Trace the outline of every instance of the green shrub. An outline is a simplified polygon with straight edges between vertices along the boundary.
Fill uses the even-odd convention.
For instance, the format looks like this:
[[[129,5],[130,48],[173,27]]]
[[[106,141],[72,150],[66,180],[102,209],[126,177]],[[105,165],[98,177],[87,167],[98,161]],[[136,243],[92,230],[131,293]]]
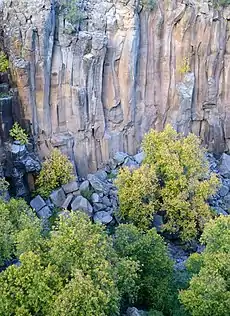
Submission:
[[[0,178],[0,197],[5,198],[9,187],[9,183],[6,181],[4,177]]]
[[[193,316],[224,316],[229,315],[230,307],[230,290],[229,286],[230,282],[230,217],[222,216],[215,220],[211,220],[205,227],[201,240],[206,246],[206,247],[203,253],[192,258],[189,263],[190,267],[193,271],[195,273],[190,282],[189,288],[180,293],[180,298],[185,307],[190,313]]]
[[[163,316],[165,315],[161,312],[156,310],[152,310],[148,312],[148,316]]]
[[[161,212],[164,216],[164,222],[163,229],[168,232],[176,234],[186,241],[197,237],[203,229],[204,223],[212,217],[212,213],[210,208],[206,201],[217,189],[219,182],[215,174],[209,175],[208,163],[205,157],[204,149],[201,148],[199,138],[192,134],[190,134],[186,137],[176,132],[171,126],[167,125],[164,131],[160,132],[152,130],[146,135],[143,141],[143,147],[145,154],[145,159],[141,168],[133,171],[126,169],[120,172],[116,181],[120,203],[120,208],[119,213],[122,218],[137,225],[139,227],[146,229],[151,225],[154,213]]]
[[[167,249],[163,241],[162,237],[158,235],[155,229],[152,229],[145,233],[144,233],[132,224],[124,224],[119,226],[116,230],[114,245],[116,251],[119,257],[124,258],[128,258],[137,262],[139,262],[141,269],[139,272],[139,278],[137,284],[139,289],[137,297],[138,297],[138,305],[145,306],[163,311],[168,309],[168,302],[169,288],[172,280],[173,268],[172,261],[168,258]]]
[[[115,181],[119,191],[118,190],[120,205],[119,214],[121,218],[129,222],[133,223],[139,227],[144,229],[148,228],[149,224],[152,219],[154,211],[157,211],[159,208],[159,197],[158,193],[159,189],[158,180],[154,168],[144,165],[138,169],[131,171],[127,168],[121,169],[119,173],[118,177]]]
[[[0,72],[7,72],[7,71],[9,67],[9,62],[6,55],[2,52],[0,52]]]
[[[59,149],[54,149],[51,153],[49,157],[44,161],[42,165],[42,169],[36,181],[37,191],[42,197],[47,198],[53,190],[69,182],[74,179],[73,172],[73,167],[71,162],[69,161],[67,156],[61,153]]]
[[[21,255],[19,268],[13,265],[0,274],[0,315],[8,316],[13,315],[19,316],[26,315],[54,316],[79,315],[112,316],[118,314],[121,303],[125,297],[131,299],[135,291],[138,265],[135,261],[125,258],[119,259],[114,251],[110,240],[103,229],[102,225],[93,224],[87,216],[80,212],[75,212],[66,217],[61,216],[54,230],[40,243],[33,247],[33,251],[28,250]]]
[[[79,22],[83,19],[83,13],[81,9],[81,2],[77,0],[62,0],[61,3],[61,11],[64,12],[64,16],[67,21],[74,25],[75,24]]]
[[[15,140],[20,141],[21,144],[27,144],[28,142],[28,136],[25,131],[18,123],[19,122],[15,122],[11,130],[10,131],[10,136]]]
[[[4,202],[4,201],[0,199],[0,257],[0,266],[4,264],[5,261],[11,259],[18,253],[23,252],[25,248],[24,246],[28,247],[29,246],[33,248],[32,244],[34,239],[36,240],[39,235],[41,230],[39,221],[33,212],[28,206],[24,200],[18,200],[12,199],[8,202]],[[17,246],[18,242],[21,238],[21,236],[26,236],[28,242],[25,242],[24,245],[20,245],[20,250]],[[35,238],[30,238],[36,234]]]

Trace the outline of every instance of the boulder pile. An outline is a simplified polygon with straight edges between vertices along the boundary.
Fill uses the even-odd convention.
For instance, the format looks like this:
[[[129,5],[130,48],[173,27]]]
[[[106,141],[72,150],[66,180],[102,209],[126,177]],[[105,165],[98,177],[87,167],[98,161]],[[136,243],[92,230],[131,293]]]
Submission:
[[[111,160],[107,164],[104,169],[100,170],[93,174],[88,174],[87,179],[79,179],[77,178],[73,181],[64,185],[51,193],[48,199],[44,200],[40,195],[31,200],[30,204],[40,218],[47,220],[52,214],[55,207],[64,210],[62,211],[69,210],[75,211],[80,210],[84,212],[95,221],[106,225],[111,224],[115,224],[117,220],[116,212],[118,208],[118,202],[117,189],[113,182],[117,175],[120,167],[138,168],[144,159],[144,154],[141,152],[134,156],[129,156],[128,154],[121,152],[117,152]]]
[[[71,210],[75,211],[80,210],[84,212],[96,222],[99,222],[107,225],[116,223],[117,219],[116,212],[118,208],[118,202],[117,189],[113,182],[117,175],[120,167],[138,168],[141,164],[144,158],[144,153],[141,152],[133,156],[131,156],[123,152],[117,152],[111,160],[106,165],[103,169],[98,171],[93,174],[88,174],[87,178],[76,179],[52,192],[47,200],[38,195],[30,202],[31,207],[35,210],[37,214],[40,218],[47,219],[51,216],[55,207],[63,210]],[[208,201],[210,205],[217,214],[230,215],[230,156],[224,153],[220,159],[216,159],[213,154],[209,153],[208,152],[207,157],[210,167],[210,172],[216,173],[219,179],[221,184],[219,189],[215,196],[212,196]],[[155,215],[154,222],[157,229],[161,222]]]

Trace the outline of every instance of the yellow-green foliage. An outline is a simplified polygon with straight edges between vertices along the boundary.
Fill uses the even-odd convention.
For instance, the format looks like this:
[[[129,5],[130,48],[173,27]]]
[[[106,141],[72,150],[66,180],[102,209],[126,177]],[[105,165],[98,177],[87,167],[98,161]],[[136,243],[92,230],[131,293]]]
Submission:
[[[10,131],[10,136],[15,140],[20,141],[21,144],[27,144],[28,142],[28,136],[25,131],[18,123],[19,122],[15,122],[11,130]]]
[[[229,286],[230,282],[230,217],[221,216],[218,219],[210,221],[206,226],[201,240],[206,246],[204,251],[201,255],[196,254],[194,259],[194,255],[192,255],[192,260],[189,259],[190,270],[192,269],[195,273],[190,282],[189,288],[180,293],[180,299],[192,316],[225,316],[229,315],[230,307],[230,290]]]
[[[38,243],[36,249],[29,250],[28,245],[20,257],[20,267],[12,265],[0,274],[0,316],[27,316],[31,315],[48,316],[107,316],[119,315],[120,303],[124,297],[131,297],[135,293],[137,274],[139,267],[138,263],[128,258],[118,258],[112,247],[112,242],[103,229],[102,225],[93,224],[89,218],[81,212],[69,213],[69,217],[60,217],[53,229],[47,237],[43,237],[43,241]]]
[[[148,229],[149,223],[152,219],[153,213],[159,209],[159,204],[158,197],[159,187],[158,180],[156,176],[155,169],[147,165],[143,165],[138,169],[132,170],[132,171],[127,168],[122,169],[119,173],[119,175],[115,182],[119,190],[120,209],[119,214],[121,218],[129,222],[131,222],[143,229]]]
[[[30,239],[30,242],[25,244],[32,246],[34,238],[37,240],[37,234],[35,238],[31,237],[36,235],[40,228],[40,224],[38,219],[32,211],[28,206],[24,200],[18,200],[12,199],[8,202],[4,202],[4,201],[0,199],[0,266],[3,265],[5,261],[13,258],[18,251],[20,251],[17,247],[17,242],[23,235]]]
[[[61,153],[59,149],[54,149],[51,153],[49,157],[44,161],[42,165],[42,169],[37,179],[36,183],[37,189],[37,193],[45,198],[49,196],[52,191],[62,185],[67,183],[73,179],[74,179],[73,172],[73,167],[71,162],[69,161],[67,156]]]
[[[209,206],[206,201],[216,190],[219,182],[215,175],[208,176],[208,165],[204,155],[204,149],[201,148],[199,138],[192,134],[190,134],[186,137],[178,133],[168,124],[163,132],[159,132],[152,130],[146,135],[143,141],[143,147],[145,154],[145,159],[142,168],[132,173],[128,171],[121,171],[117,179],[118,193],[120,201],[120,215],[125,219],[133,222],[137,225],[143,228],[149,226],[154,213],[161,211],[165,214],[164,218],[165,222],[163,229],[169,232],[178,234],[184,240],[189,240],[196,237],[203,229],[204,223],[210,219],[212,214]]]
[[[9,186],[9,184],[5,179],[3,176],[1,179],[0,177],[0,193],[2,197],[5,197],[6,194]]]
[[[0,72],[6,72],[8,70],[9,66],[9,62],[6,55],[2,52],[0,52]]]
[[[191,71],[189,60],[188,58],[184,58],[183,61],[180,66],[178,70],[179,72],[179,73],[183,74],[187,73]]]

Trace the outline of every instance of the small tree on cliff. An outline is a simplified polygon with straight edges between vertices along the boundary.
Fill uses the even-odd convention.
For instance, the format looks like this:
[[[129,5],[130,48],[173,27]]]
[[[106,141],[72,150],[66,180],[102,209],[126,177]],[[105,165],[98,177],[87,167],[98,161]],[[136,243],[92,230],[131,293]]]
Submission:
[[[142,167],[138,170],[131,171],[127,169],[121,170],[116,181],[120,202],[120,215],[123,219],[133,223],[142,228],[146,229],[150,226],[154,213],[161,212],[164,216],[164,222],[163,229],[169,232],[178,234],[184,240],[189,240],[197,236],[203,229],[204,223],[212,217],[211,209],[205,201],[215,192],[218,185],[218,178],[214,175],[209,175],[208,164],[205,155],[204,149],[200,147],[200,139],[193,134],[190,134],[186,137],[178,133],[168,124],[163,132],[159,132],[152,130],[146,135],[143,141],[143,147],[145,155],[145,159]]]
[[[36,182],[37,190],[38,194],[39,194],[45,198],[47,198],[53,190],[61,186],[62,185],[67,183],[73,179],[73,168],[72,163],[68,160],[67,156],[61,153],[59,149],[54,149],[49,156],[42,165],[42,169],[40,173]]]

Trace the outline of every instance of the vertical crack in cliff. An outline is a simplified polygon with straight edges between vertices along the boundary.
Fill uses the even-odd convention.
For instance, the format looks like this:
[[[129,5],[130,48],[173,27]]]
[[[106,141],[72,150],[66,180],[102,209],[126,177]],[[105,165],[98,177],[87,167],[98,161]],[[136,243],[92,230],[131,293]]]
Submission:
[[[51,0],[51,5],[50,12],[44,26],[44,38],[43,42],[44,48],[44,74],[43,72],[44,80],[44,97],[43,101],[44,111],[43,126],[48,135],[52,135],[52,124],[51,117],[50,100],[50,96],[51,74],[52,61],[53,53],[54,39],[55,29],[55,0]]]

